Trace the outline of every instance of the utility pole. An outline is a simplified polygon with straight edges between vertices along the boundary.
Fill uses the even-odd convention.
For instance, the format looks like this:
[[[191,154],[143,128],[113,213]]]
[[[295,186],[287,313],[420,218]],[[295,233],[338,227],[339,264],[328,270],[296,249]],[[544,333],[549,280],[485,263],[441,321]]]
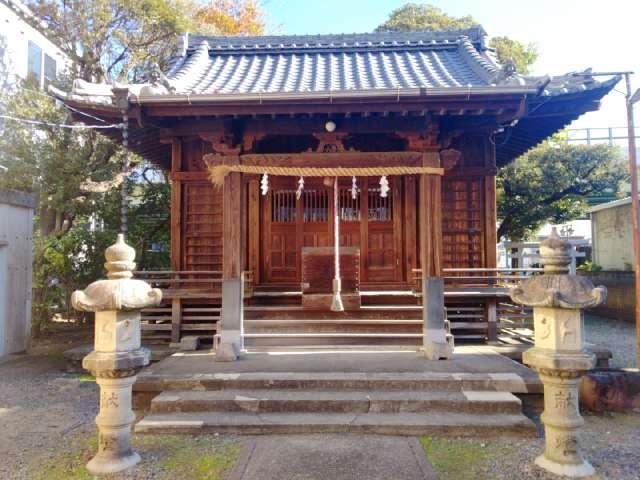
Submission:
[[[629,168],[631,188],[631,205],[632,219],[635,284],[635,306],[637,361],[636,365],[640,367],[640,222],[638,198],[637,154],[635,136],[634,111],[633,111],[634,103],[640,100],[640,89],[632,94],[630,76],[632,72],[624,72],[626,91],[625,97],[626,101],[627,116],[629,163]]]
[[[626,90],[625,95],[627,118],[629,162],[629,169],[631,188],[632,237],[633,243],[635,282],[635,312],[636,334],[636,364],[640,368],[640,219],[638,193],[638,176],[634,118],[633,107],[636,102],[640,101],[640,88],[632,94],[631,85],[631,75],[635,72],[629,71],[620,71],[618,72],[606,72],[574,73],[573,76],[611,76],[616,75],[624,77]]]

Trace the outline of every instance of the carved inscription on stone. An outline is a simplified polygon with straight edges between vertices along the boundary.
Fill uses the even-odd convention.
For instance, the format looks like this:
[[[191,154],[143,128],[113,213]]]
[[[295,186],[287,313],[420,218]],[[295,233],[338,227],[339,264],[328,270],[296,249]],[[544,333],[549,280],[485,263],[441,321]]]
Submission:
[[[565,410],[570,409],[575,409],[576,405],[574,397],[571,391],[566,391],[560,390],[555,393],[555,406],[556,408]]]
[[[119,408],[119,400],[117,392],[102,392],[101,397],[101,407],[106,409],[111,408]]]

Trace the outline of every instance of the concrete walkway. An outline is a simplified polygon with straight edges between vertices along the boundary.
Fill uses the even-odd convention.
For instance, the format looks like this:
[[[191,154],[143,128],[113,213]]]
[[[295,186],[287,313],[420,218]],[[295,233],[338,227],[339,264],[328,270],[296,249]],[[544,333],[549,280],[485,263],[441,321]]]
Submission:
[[[248,438],[245,443],[239,460],[231,476],[231,480],[385,480],[393,479],[414,480],[429,480],[437,478],[426,459],[418,439],[414,437],[406,437],[346,435],[275,435]]]

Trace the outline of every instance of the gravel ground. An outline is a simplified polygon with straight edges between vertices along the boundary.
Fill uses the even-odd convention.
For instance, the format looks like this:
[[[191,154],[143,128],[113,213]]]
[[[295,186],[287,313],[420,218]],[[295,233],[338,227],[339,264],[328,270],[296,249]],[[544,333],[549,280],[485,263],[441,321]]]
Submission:
[[[63,374],[64,362],[60,357],[37,355],[13,356],[0,364],[0,479],[28,479],[32,477],[26,473],[27,468],[35,458],[57,452],[63,444],[73,443],[75,439],[84,438],[94,433],[93,420],[97,412],[97,390],[95,382],[81,381],[79,375]]]
[[[636,333],[634,323],[620,321],[593,316],[586,315],[585,320],[586,340],[609,349],[613,353],[613,357],[610,363],[610,367],[621,368],[636,368]]]
[[[586,414],[585,419],[585,426],[581,434],[585,457],[592,463],[597,473],[592,479],[627,480],[640,479],[640,452],[637,448],[640,444],[640,414],[610,414],[599,416]],[[504,480],[557,480],[559,477],[550,474],[534,465],[531,461],[543,452],[544,438],[535,439],[509,439],[504,455],[493,456],[488,463],[486,470],[488,478],[494,478]]]
[[[0,361],[0,480],[41,478],[54,479],[88,478],[81,468],[95,450],[95,427],[93,420],[97,410],[97,389],[94,382],[84,381],[81,376],[64,373],[64,361],[58,352],[71,346],[70,341],[47,337],[45,341],[35,342],[33,354],[8,357]],[[245,440],[226,436],[182,437],[159,438],[134,436],[134,445],[144,458],[136,472],[124,477],[128,479],[185,478],[201,478],[188,468],[197,460],[206,459],[203,468],[213,466],[228,472],[227,460],[237,457],[237,451]],[[583,443],[587,456],[597,469],[600,478],[625,480],[640,479],[640,414],[617,414],[600,416],[587,415],[583,436]],[[555,479],[530,463],[543,449],[543,438],[507,440],[455,440],[467,448],[486,448],[492,453],[480,468],[485,474],[473,478],[523,479]],[[633,325],[591,317],[586,317],[587,340],[606,346],[614,352],[613,365],[620,367],[635,367],[635,331]],[[72,343],[87,340],[85,332],[73,338]],[[454,478],[444,472],[439,478]],[[229,476],[225,472],[220,478]]]

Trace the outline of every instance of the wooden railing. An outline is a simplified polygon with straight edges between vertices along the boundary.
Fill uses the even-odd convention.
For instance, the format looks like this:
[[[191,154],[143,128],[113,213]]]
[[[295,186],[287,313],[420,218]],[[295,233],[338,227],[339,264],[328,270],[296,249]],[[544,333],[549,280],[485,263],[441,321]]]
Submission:
[[[222,272],[213,270],[207,271],[146,271],[142,270],[134,273],[135,278],[142,279],[149,283],[152,287],[161,289],[163,293],[163,299],[160,306],[142,310],[142,327],[143,338],[148,342],[165,343],[169,341],[177,344],[185,334],[212,338],[217,330],[217,324],[221,317],[222,285]],[[245,280],[245,297],[251,297],[253,289],[253,272],[242,272]]]
[[[517,285],[523,280],[533,275],[542,273],[542,268],[445,268],[443,271],[443,277],[445,285],[445,289],[450,288],[479,287],[477,288],[496,289],[506,288],[512,285]],[[416,288],[416,293],[421,295],[421,287],[422,273],[421,269],[412,269],[413,277]]]
[[[530,276],[540,274],[543,270],[539,268],[447,268],[442,270],[445,287],[445,303],[451,330],[460,339],[476,339],[482,336],[495,342],[503,331],[529,326],[531,322],[531,309],[514,304],[508,297],[508,287],[517,285]],[[420,269],[413,269],[413,276],[416,296],[422,296],[422,278]]]

